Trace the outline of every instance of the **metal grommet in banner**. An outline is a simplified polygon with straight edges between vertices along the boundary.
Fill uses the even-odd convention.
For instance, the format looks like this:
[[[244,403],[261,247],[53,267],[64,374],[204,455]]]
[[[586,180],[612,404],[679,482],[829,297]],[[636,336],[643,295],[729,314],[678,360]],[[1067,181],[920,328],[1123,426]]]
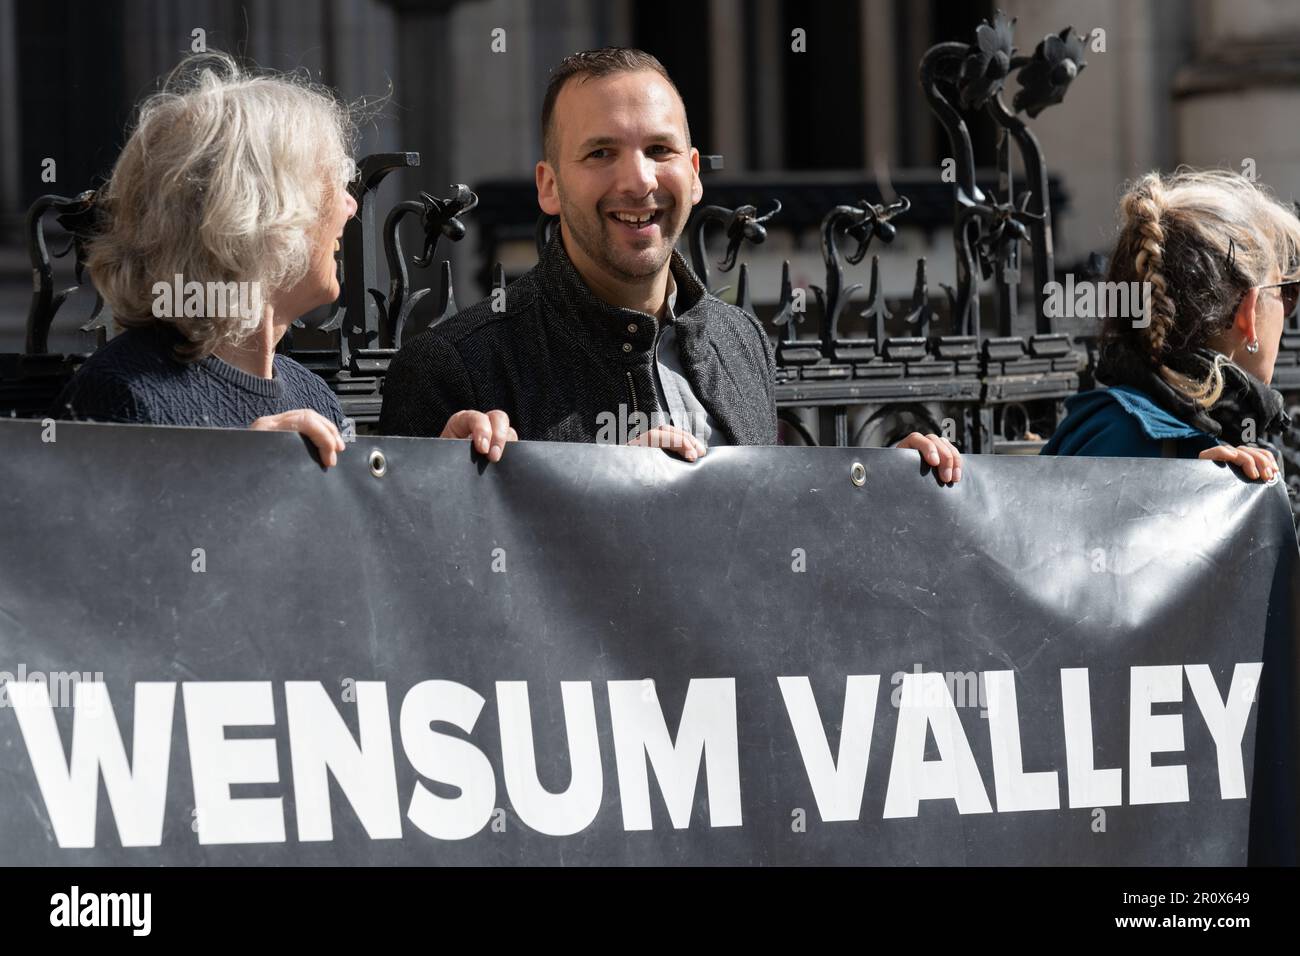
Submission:
[[[376,449],[371,451],[368,461],[369,467],[372,475],[377,478],[382,478],[386,474],[387,468],[386,458],[382,452]]]
[[[1281,480],[1281,470],[1277,468],[1274,472],[1272,477],[1265,482],[1266,485],[1273,485],[1277,483]]]
[[[851,467],[850,476],[853,483],[856,487],[861,487],[865,484],[866,476],[866,470],[864,465],[860,462],[854,462]]]

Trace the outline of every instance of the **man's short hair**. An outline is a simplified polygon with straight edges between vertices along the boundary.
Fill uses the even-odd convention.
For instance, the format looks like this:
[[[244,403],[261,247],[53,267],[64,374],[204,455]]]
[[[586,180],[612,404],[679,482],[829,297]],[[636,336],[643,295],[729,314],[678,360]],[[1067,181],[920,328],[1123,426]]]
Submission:
[[[602,77],[625,72],[651,71],[663,78],[681,98],[680,94],[664,66],[656,57],[639,49],[608,47],[575,53],[565,57],[552,72],[543,102],[541,120],[543,151],[547,161],[553,160],[554,150],[552,120],[555,104],[562,89],[571,78],[578,77]],[[686,126],[687,145],[690,144],[689,122]]]

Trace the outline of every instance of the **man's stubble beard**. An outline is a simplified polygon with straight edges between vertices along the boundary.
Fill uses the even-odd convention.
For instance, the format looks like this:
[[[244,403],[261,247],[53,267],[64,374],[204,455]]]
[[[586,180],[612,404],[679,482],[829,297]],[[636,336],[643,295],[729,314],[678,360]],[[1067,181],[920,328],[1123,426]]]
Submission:
[[[612,228],[602,213],[597,212],[594,223],[564,199],[562,192],[560,198],[562,218],[574,240],[588,258],[610,273],[626,281],[636,281],[646,279],[658,273],[669,259],[681,230],[672,222],[675,231],[670,234],[665,227],[667,215],[659,224],[664,238],[651,266],[637,266],[639,271],[632,271],[611,254],[613,242],[610,232]]]

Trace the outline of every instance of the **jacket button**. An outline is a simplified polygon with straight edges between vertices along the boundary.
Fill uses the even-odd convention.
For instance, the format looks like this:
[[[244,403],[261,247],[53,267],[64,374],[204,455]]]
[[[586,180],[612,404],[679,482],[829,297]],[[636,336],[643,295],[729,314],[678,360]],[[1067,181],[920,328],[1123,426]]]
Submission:
[[[625,353],[631,353],[633,346],[629,343],[624,342],[622,348]]]
[[[627,332],[630,334],[634,334],[638,331],[638,327],[636,323],[630,323],[627,327]]]

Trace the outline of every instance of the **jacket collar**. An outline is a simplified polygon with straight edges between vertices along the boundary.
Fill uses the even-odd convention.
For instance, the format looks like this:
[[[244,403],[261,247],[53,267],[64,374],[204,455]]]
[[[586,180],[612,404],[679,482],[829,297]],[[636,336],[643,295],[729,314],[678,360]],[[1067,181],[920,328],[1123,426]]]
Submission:
[[[653,351],[660,322],[654,315],[611,305],[594,294],[580,276],[565,251],[558,228],[540,256],[537,271],[540,288],[559,314],[573,317],[566,324],[580,343],[598,358],[624,366],[656,361]],[[721,361],[708,333],[707,315],[711,307],[729,308],[709,294],[681,255],[674,248],[669,265],[676,288],[673,321],[684,372],[697,397],[734,444],[748,404],[732,374]]]
[[[1126,386],[1148,397],[1176,418],[1202,432],[1230,443],[1241,443],[1249,420],[1251,432],[1258,435],[1280,432],[1291,425],[1282,394],[1223,356],[1207,348],[1188,349],[1172,354],[1164,360],[1166,365],[1196,379],[1203,378],[1217,362],[1224,382],[1222,393],[1213,406],[1205,409],[1172,387],[1149,362],[1119,342],[1104,343],[1096,372],[1097,381],[1113,386]]]
[[[539,259],[537,273],[541,289],[560,313],[571,317],[581,335],[603,357],[623,363],[643,363],[655,342],[659,324],[657,317],[643,312],[611,305],[592,292],[574,266],[564,247],[560,230],[556,229]],[[675,248],[671,254],[670,267],[676,288],[674,321],[686,329],[703,328],[705,289]]]
[[[1074,427],[1082,426],[1092,415],[1102,412],[1113,405],[1119,407],[1137,423],[1146,437],[1155,440],[1194,438],[1206,434],[1178,418],[1155,402],[1149,395],[1130,386],[1118,385],[1078,393],[1066,399],[1065,403]]]

